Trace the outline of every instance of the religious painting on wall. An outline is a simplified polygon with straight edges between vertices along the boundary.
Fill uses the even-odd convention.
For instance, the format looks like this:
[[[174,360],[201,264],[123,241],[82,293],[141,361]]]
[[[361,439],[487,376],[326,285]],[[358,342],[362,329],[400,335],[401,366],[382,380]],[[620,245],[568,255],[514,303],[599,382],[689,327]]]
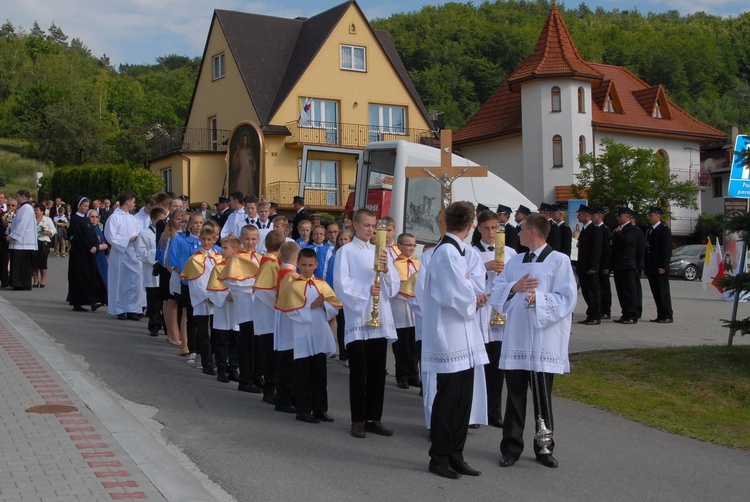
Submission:
[[[235,192],[240,192],[244,195],[261,195],[261,172],[263,168],[263,158],[262,154],[263,142],[262,135],[259,129],[251,123],[242,123],[235,128],[230,138],[228,157],[228,194]]]
[[[414,235],[418,243],[423,244],[437,242],[441,236],[437,221],[437,217],[441,207],[441,185],[430,178],[408,178],[406,186],[404,220],[404,231]]]

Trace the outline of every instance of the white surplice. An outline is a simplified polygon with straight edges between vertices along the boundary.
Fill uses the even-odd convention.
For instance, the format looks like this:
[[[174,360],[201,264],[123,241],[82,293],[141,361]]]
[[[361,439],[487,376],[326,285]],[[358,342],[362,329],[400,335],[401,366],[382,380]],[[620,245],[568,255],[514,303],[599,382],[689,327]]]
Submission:
[[[239,331],[239,324],[237,320],[237,310],[234,302],[234,298],[229,289],[219,291],[208,291],[208,296],[214,306],[213,315],[213,322],[212,329]]]
[[[385,338],[392,342],[397,339],[395,324],[392,316],[389,298],[391,294],[391,282],[389,274],[381,274],[381,293],[379,299],[379,313],[378,318],[382,327],[367,327],[366,323],[371,319],[372,301],[370,290],[375,280],[374,262],[375,258],[375,246],[356,237],[351,242],[343,246],[337,251],[334,266],[334,289],[337,296],[344,305],[345,327],[345,345],[354,341],[381,338]]]
[[[156,262],[156,254],[157,248],[156,244],[155,231],[150,225],[140,231],[136,243],[136,256],[142,264],[142,275],[144,288],[154,288],[159,287],[159,276],[153,276],[153,267]]]
[[[328,321],[337,315],[338,310],[327,301],[323,303],[324,308],[311,309],[310,305],[319,295],[317,288],[309,283],[306,288],[306,303],[303,308],[281,314],[287,316],[292,323],[294,340],[294,359],[306,358],[321,353],[331,356],[336,354],[336,344]]]
[[[151,220],[149,214],[145,212],[145,208],[146,207],[142,208],[134,215],[139,224],[141,229],[148,228],[151,224]]]
[[[228,278],[223,281],[223,284],[228,287],[232,294],[238,323],[242,323],[254,321],[254,305],[255,301],[253,289],[255,281],[255,277],[242,280],[237,280]],[[258,256],[253,256],[254,262],[259,262]],[[263,334],[256,331],[255,334]]]
[[[38,250],[37,233],[37,225],[34,210],[30,203],[24,203],[17,211],[10,228],[8,235],[10,236],[9,249],[14,250]]]
[[[138,236],[141,229],[140,225],[134,216],[124,211],[118,207],[107,220],[104,231],[107,240],[111,246],[108,274],[108,314],[117,315],[124,313],[140,313],[145,303],[145,290],[143,286],[143,266],[136,254],[136,240],[129,240]]]
[[[209,293],[206,289],[212,272],[216,263],[212,257],[209,256],[205,258],[203,273],[198,277],[187,281],[188,285],[190,299],[194,315],[208,316],[214,314],[214,306],[209,297]],[[207,250],[201,249],[200,252],[206,254]]]
[[[498,341],[502,342],[505,325],[492,325],[491,321],[495,311],[491,308],[487,307],[479,310],[478,315],[478,319],[485,343],[495,342]],[[485,249],[490,245],[481,242],[479,246],[474,246],[475,251],[478,253],[484,263],[495,259],[495,253],[494,248],[492,251]],[[486,278],[485,282],[484,293],[491,294],[494,281],[498,274],[494,271],[486,271]],[[515,250],[507,246],[505,248],[505,258],[504,262],[506,263],[517,254]]]
[[[231,213],[221,231],[220,236],[223,238],[231,234],[239,238],[242,227],[246,224],[245,220],[246,216],[244,209],[240,209]]]
[[[553,250],[542,262],[523,263],[526,253],[520,254],[508,261],[503,272],[495,279],[490,304],[507,318],[499,367],[507,370],[528,370],[560,374],[569,372],[568,350],[573,312],[577,301],[577,289],[569,257]],[[536,307],[527,308],[526,293],[511,293],[511,288],[527,273],[529,277],[539,279],[539,286],[536,290]]]

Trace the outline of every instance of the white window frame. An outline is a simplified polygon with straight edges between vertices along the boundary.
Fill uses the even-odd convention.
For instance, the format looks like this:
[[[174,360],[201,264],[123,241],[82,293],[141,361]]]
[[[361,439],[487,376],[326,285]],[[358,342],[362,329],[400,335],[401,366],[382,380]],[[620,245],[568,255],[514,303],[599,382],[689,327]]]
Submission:
[[[377,104],[371,103],[368,108],[370,129],[370,136],[376,135],[380,138],[380,134],[406,135],[408,126],[407,121],[408,118],[406,106]],[[395,110],[401,112],[403,120],[401,125],[394,125],[394,114]]]
[[[611,93],[608,93],[605,99],[603,110],[606,113],[617,113],[614,105],[614,101],[612,97]]]
[[[217,80],[222,78],[226,75],[225,52],[217,55],[212,58],[213,66],[213,80]]]
[[[218,135],[217,118],[218,117],[214,116],[209,118],[210,142],[210,146],[211,150],[216,151],[218,150]]]
[[[163,185],[163,192],[172,192],[172,168],[170,167],[161,170],[161,174]]]
[[[365,72],[367,71],[367,61],[366,48],[362,46],[358,46],[341,44],[340,55],[340,66],[341,70]],[[356,67],[355,62],[355,52],[360,51],[362,52],[361,63],[361,67]],[[347,63],[347,58],[348,60],[348,66]]]

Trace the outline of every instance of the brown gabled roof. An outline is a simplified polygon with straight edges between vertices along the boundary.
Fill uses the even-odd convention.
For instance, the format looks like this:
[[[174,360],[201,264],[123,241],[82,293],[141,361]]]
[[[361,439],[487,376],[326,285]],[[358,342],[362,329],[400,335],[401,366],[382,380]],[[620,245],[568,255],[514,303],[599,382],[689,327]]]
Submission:
[[[510,91],[507,80],[495,92],[464,125],[453,134],[453,141],[455,145],[472,142],[479,142],[486,139],[513,135],[522,133],[521,98],[521,94]]]
[[[522,83],[533,79],[555,77],[576,77],[592,81],[592,87],[596,87],[602,79],[601,75],[587,62],[581,58],[561,15],[554,3],[532,54],[520,65],[508,79],[511,90],[518,91]]]
[[[310,65],[351,4],[361,11],[356,1],[350,0],[307,19],[289,19],[224,10],[215,10],[214,14],[226,38],[230,52],[237,66],[262,126],[266,126]],[[429,121],[428,114],[389,36],[381,30],[373,30],[374,34],[398,75],[425,119]],[[209,31],[206,47],[211,36]],[[202,59],[206,59],[206,48]]]

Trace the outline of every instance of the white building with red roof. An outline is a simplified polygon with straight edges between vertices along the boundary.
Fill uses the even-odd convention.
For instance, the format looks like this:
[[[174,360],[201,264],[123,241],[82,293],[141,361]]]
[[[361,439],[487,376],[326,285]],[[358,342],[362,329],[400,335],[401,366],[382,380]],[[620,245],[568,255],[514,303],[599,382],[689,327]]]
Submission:
[[[600,142],[606,138],[635,147],[652,149],[667,158],[669,169],[681,180],[690,179],[699,184],[700,162],[699,147],[704,143],[723,140],[725,133],[698,121],[668,99],[661,85],[651,86],[623,67],[587,62],[581,58],[557,7],[553,5],[533,52],[466,123],[454,135],[454,145],[463,155],[489,168],[535,202],[564,202],[573,198],[570,188],[580,167],[578,159],[581,154],[601,151]],[[673,233],[685,235],[692,232],[699,211],[671,207]]]

